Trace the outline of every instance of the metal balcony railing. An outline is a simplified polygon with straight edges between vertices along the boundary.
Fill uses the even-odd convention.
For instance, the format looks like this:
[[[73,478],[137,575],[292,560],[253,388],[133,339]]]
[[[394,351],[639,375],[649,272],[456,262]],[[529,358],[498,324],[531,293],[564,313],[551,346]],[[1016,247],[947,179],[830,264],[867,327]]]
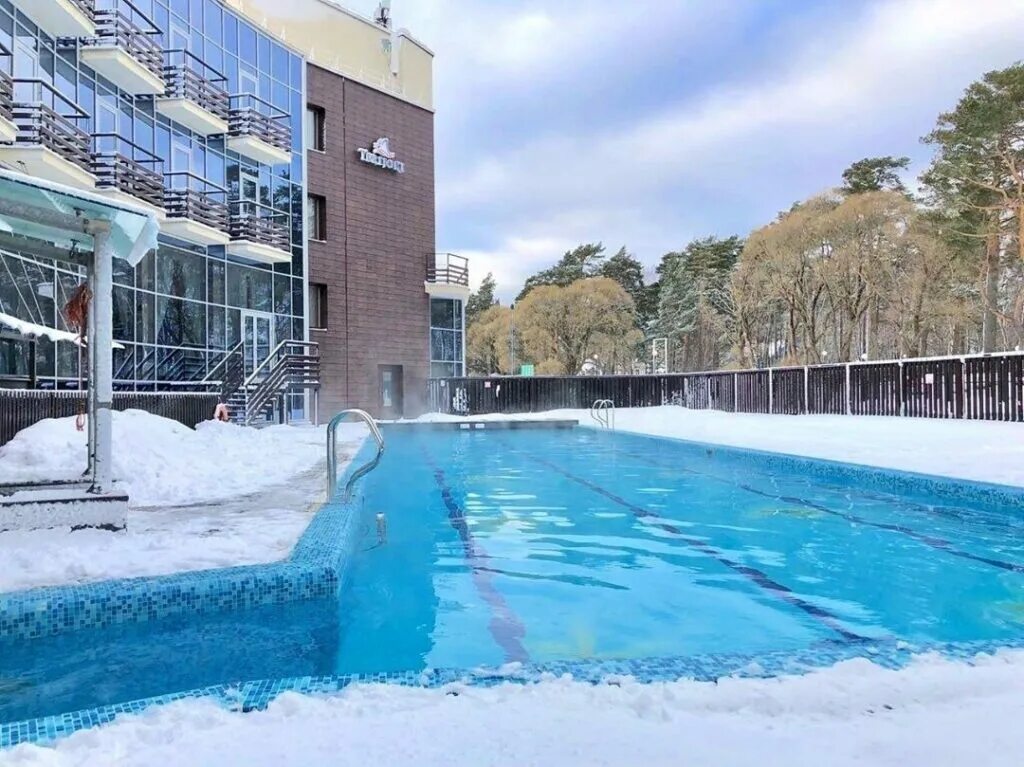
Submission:
[[[13,122],[13,103],[14,89],[13,80],[9,74],[0,68],[0,117]],[[0,44],[0,57],[10,57],[11,53],[6,47]]]
[[[230,225],[230,235],[233,240],[244,240],[261,243],[287,252],[290,246],[289,229],[287,224],[288,214],[271,207],[251,201],[239,200],[231,202]]]
[[[94,134],[95,149],[92,160],[93,173],[97,178],[97,186],[101,188],[114,188],[131,195],[159,208],[164,207],[165,195],[163,173],[163,161],[153,153],[115,134]]]
[[[14,88],[12,79],[6,72],[0,71],[0,116],[10,121],[14,120],[13,107],[13,94]]]
[[[252,136],[285,151],[291,151],[291,131],[287,113],[251,93],[230,95],[229,121],[229,136]]]
[[[95,0],[70,0],[71,4],[75,6],[92,21],[95,21],[96,14],[95,5]]]
[[[95,11],[96,37],[82,39],[82,45],[88,47],[115,47],[123,50],[155,76],[162,79],[163,75],[163,52],[158,42],[159,29],[143,13],[127,0],[119,0],[119,6],[123,5],[131,13],[123,11],[120,7]],[[136,21],[146,25],[147,29],[142,29]]]
[[[88,118],[88,114],[46,82],[38,79],[14,79],[13,119],[18,128],[16,144],[23,145],[43,146],[88,172],[92,172],[90,145],[90,135],[77,126],[76,121]]]
[[[164,205],[168,219],[189,219],[227,233],[230,229],[228,207],[226,202],[227,190],[190,172],[182,171],[165,174]]]
[[[186,98],[209,112],[224,120],[228,120],[230,99],[226,90],[227,78],[221,73],[208,65],[189,51],[182,49],[173,49],[165,52],[165,64],[163,68],[163,75],[166,85],[165,97],[170,98]]]
[[[428,254],[426,268],[426,281],[430,283],[443,284],[450,284],[468,287],[468,258],[449,253]]]

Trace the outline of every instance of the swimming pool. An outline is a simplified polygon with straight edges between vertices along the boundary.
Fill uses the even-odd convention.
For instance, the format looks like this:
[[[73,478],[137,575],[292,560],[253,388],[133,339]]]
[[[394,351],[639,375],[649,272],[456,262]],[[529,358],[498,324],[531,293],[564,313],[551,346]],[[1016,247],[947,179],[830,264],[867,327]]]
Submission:
[[[319,677],[387,674],[438,681],[427,669],[497,668],[512,662],[554,669],[642,668],[709,677],[737,669],[721,660],[681,666],[661,659],[788,657],[827,660],[889,647],[1018,644],[1024,633],[1024,493],[1016,490],[592,429],[455,430],[387,427],[387,451],[378,468],[361,482],[351,506],[324,508],[286,566],[297,569],[303,552],[323,543],[328,520],[345,519],[355,534],[344,538],[342,586],[333,595],[198,615],[184,613],[122,625],[105,624],[29,641],[0,640],[0,722],[12,722],[201,688],[221,690],[244,680],[305,679],[288,687],[317,688]]]

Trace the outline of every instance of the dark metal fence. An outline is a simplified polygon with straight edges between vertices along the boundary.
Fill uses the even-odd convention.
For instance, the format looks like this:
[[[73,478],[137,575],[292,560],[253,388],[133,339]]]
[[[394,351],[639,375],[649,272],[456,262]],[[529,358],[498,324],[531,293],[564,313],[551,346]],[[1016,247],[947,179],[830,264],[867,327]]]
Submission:
[[[993,355],[934,358],[754,370],[627,376],[441,378],[428,381],[428,405],[432,412],[467,414],[535,412],[567,408],[589,408],[596,399],[611,399],[617,407],[641,407],[669,405],[734,412],[789,414],[838,414],[1024,421],[1024,352]]]
[[[78,391],[55,391],[0,389],[0,445],[5,444],[21,430],[43,419],[76,416],[85,403],[86,393]],[[116,392],[112,395],[114,410],[139,409],[177,421],[193,429],[200,422],[211,419],[219,397],[216,393],[146,393]]]

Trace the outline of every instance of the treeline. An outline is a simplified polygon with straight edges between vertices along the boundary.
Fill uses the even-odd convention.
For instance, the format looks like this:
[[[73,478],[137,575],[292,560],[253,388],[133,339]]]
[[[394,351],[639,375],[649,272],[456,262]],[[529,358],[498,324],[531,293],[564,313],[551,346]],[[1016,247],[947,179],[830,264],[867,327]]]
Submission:
[[[746,237],[706,237],[661,257],[653,284],[645,284],[643,265],[624,247],[607,259],[602,244],[584,244],[566,253],[556,265],[528,278],[513,309],[495,305],[493,279],[488,278],[469,302],[468,361],[472,373],[511,372],[514,363],[531,362],[549,373],[622,372],[649,369],[681,371],[1014,350],[1024,342],[1024,263],[1020,246],[1024,235],[1024,64],[989,73],[968,88],[954,109],[939,116],[934,130],[923,139],[935,151],[915,190],[908,190],[901,179],[910,163],[907,157],[870,157],[851,164],[837,188],[796,204]],[[652,356],[652,350],[668,348],[668,359]]]

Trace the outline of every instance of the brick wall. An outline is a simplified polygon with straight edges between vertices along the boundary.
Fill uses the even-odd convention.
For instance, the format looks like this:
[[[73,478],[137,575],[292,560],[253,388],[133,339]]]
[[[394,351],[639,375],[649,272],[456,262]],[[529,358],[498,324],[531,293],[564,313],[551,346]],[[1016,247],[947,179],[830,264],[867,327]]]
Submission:
[[[422,411],[425,382],[429,372],[429,298],[424,289],[426,254],[434,252],[435,232],[433,114],[314,66],[307,65],[308,102],[325,109],[325,152],[308,152],[308,192],[326,197],[327,240],[309,243],[310,282],[327,285],[328,327],[325,331],[311,330],[311,339],[321,344],[322,366],[321,414],[324,418],[345,407],[359,407],[381,416],[379,405],[379,365],[403,365],[404,414],[415,415]],[[391,149],[406,166],[403,175],[359,162],[357,151],[383,136],[390,138]]]

